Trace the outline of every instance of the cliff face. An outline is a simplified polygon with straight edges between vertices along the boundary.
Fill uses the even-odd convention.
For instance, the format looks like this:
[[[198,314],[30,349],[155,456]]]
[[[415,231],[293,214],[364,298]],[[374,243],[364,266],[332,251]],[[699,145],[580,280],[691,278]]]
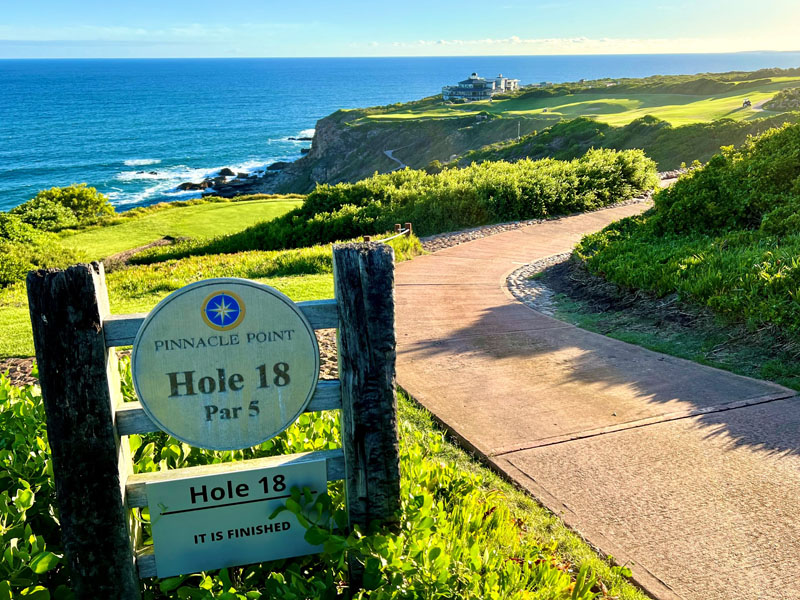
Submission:
[[[388,172],[406,165],[412,168],[422,168],[434,160],[446,162],[470,149],[517,137],[518,129],[524,135],[549,124],[547,120],[470,117],[443,119],[417,119],[377,120],[366,118],[367,111],[339,111],[318,121],[310,152],[264,182],[265,191],[276,193],[304,193],[312,190],[317,183],[334,183],[359,180],[378,172]]]

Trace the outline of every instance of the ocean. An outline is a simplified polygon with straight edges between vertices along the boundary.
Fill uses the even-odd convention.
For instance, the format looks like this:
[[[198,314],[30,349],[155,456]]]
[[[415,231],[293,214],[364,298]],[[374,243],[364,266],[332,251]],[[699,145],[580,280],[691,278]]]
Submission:
[[[138,60],[0,60],[0,210],[7,210],[33,197],[39,189],[85,182],[108,195],[119,210],[160,202],[197,197],[197,192],[177,192],[177,184],[210,176],[226,166],[238,171],[257,171],[276,161],[294,161],[311,142],[289,138],[311,137],[317,120],[339,109],[392,104],[438,94],[443,85],[455,83],[475,71],[484,76],[500,74],[520,79],[522,84],[544,81],[559,82],[606,77],[639,77],[657,74],[679,74],[800,66],[800,53],[763,53],[596,56],[521,56],[418,58],[178,59]]]

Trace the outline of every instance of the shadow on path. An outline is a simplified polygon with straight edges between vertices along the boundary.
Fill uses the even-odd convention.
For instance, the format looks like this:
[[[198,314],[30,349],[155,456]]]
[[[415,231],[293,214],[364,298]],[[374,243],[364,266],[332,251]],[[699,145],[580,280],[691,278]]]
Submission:
[[[398,353],[399,363],[410,365],[426,394],[426,402],[443,419],[492,455],[689,416],[702,415],[699,420],[709,428],[708,437],[728,436],[733,446],[746,446],[776,455],[800,453],[800,410],[789,410],[778,420],[773,411],[749,411],[760,418],[740,419],[735,408],[794,397],[796,392],[775,384],[752,379],[654,352],[565,324],[521,305],[507,304],[476,311],[472,320],[466,315],[464,326],[439,339],[421,339],[403,346]]]

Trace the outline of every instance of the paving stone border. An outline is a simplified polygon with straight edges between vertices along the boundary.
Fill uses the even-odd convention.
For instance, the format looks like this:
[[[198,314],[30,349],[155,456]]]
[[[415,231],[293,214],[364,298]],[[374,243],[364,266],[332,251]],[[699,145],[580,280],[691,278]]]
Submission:
[[[555,292],[537,279],[530,279],[535,275],[554,265],[562,263],[570,259],[571,253],[562,253],[529,263],[512,272],[507,278],[506,283],[509,290],[516,299],[537,311],[549,316],[554,316],[555,310]]]

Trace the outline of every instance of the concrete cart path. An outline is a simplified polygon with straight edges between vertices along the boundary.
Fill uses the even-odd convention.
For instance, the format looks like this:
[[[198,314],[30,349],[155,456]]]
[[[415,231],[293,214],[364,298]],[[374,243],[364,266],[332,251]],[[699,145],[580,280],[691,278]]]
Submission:
[[[511,231],[448,248],[397,266],[398,382],[467,445],[483,455],[601,549],[632,565],[635,579],[656,597],[666,599],[727,600],[800,598],[800,428],[800,401],[792,390],[660,354],[573,327],[535,311],[514,300],[504,284],[508,274],[523,264],[570,250],[582,235],[648,207],[636,204],[566,218]]]

